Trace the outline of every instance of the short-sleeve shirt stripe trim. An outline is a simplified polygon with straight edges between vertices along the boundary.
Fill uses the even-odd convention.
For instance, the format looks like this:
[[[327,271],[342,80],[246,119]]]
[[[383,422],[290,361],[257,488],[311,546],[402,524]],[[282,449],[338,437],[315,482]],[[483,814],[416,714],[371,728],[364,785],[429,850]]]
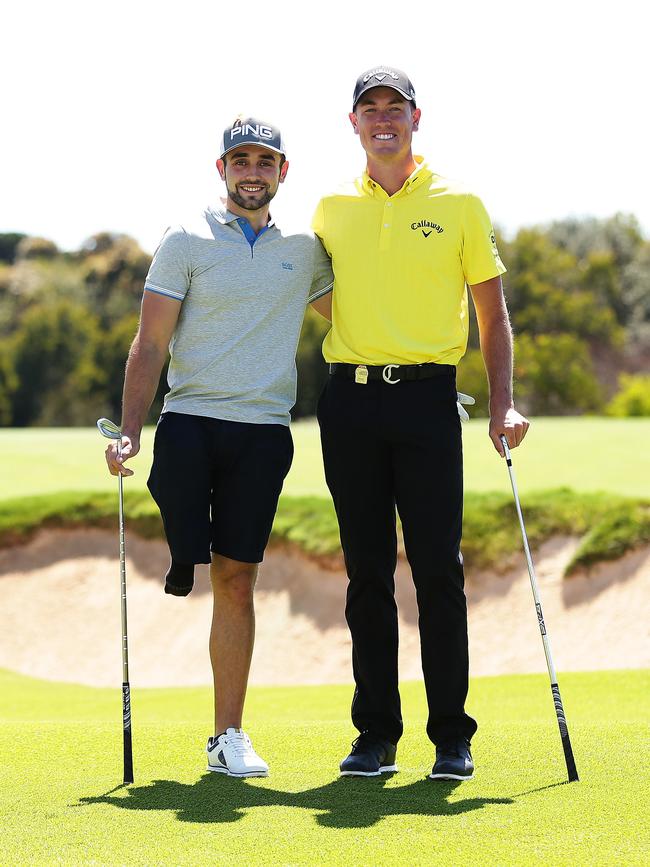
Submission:
[[[144,288],[145,290],[181,301],[185,298],[184,293],[168,289],[151,283],[152,282],[146,281]]]
[[[315,292],[310,295],[307,300],[307,303],[311,303],[316,300],[326,295],[333,290],[333,281],[330,284]]]

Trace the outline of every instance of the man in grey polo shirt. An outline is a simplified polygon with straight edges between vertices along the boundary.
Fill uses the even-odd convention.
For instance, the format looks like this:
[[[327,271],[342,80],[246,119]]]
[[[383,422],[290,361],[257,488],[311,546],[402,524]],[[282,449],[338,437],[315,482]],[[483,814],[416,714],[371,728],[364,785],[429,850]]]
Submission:
[[[269,204],[287,175],[288,165],[280,132],[270,124],[240,118],[225,130],[217,167],[227,189],[226,207],[209,207],[198,220],[168,229],[155,254],[145,284],[139,328],[129,354],[124,385],[121,459],[112,443],[105,452],[111,473],[133,474],[123,463],[139,451],[140,434],[169,351],[168,391],[156,432],[149,488],[160,509],[171,554],[164,592],[181,597],[192,591],[194,563],[209,563],[214,602],[210,646],[215,698],[215,731],[208,741],[208,769],[233,776],[267,776],[268,766],[255,752],[241,724],[254,638],[253,587],[269,536],[283,481],[291,465],[293,446],[288,425],[296,391],[295,355],[306,303],[310,303],[323,315],[330,319],[332,278],[330,259],[313,234],[284,234],[269,217]]]

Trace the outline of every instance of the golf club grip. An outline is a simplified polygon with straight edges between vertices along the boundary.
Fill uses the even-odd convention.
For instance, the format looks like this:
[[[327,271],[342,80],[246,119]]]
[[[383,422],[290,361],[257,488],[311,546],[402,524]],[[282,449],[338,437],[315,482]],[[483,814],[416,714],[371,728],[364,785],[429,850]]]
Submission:
[[[134,781],[133,770],[132,747],[131,717],[130,696],[130,686],[128,682],[122,683],[123,705],[123,742],[124,764],[124,783],[131,783]]]
[[[576,766],[569,735],[558,684],[552,682],[551,687],[562,743],[568,775],[568,781],[570,782],[579,780]]]

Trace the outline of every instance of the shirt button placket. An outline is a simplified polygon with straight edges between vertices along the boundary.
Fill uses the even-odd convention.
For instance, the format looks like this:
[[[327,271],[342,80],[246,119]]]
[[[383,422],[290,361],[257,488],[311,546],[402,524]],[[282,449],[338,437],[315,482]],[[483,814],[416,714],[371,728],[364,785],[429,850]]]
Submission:
[[[383,212],[383,220],[380,238],[380,250],[385,250],[389,248],[390,244],[392,222],[393,222],[392,208],[393,204],[391,201],[386,201]]]

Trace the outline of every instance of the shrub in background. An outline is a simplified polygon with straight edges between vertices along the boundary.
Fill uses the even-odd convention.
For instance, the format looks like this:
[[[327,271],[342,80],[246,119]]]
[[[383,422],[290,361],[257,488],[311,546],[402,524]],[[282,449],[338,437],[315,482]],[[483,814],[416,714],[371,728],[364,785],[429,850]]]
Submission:
[[[579,414],[583,412],[598,412],[602,407],[603,399],[601,387],[596,377],[587,345],[584,341],[570,334],[542,334],[534,336],[520,333],[515,340],[515,393],[522,411],[538,415],[556,415]]]
[[[609,403],[606,408],[606,413],[611,416],[624,417],[637,416],[650,416],[650,375],[639,374],[635,375],[622,374],[619,379],[619,391]]]

